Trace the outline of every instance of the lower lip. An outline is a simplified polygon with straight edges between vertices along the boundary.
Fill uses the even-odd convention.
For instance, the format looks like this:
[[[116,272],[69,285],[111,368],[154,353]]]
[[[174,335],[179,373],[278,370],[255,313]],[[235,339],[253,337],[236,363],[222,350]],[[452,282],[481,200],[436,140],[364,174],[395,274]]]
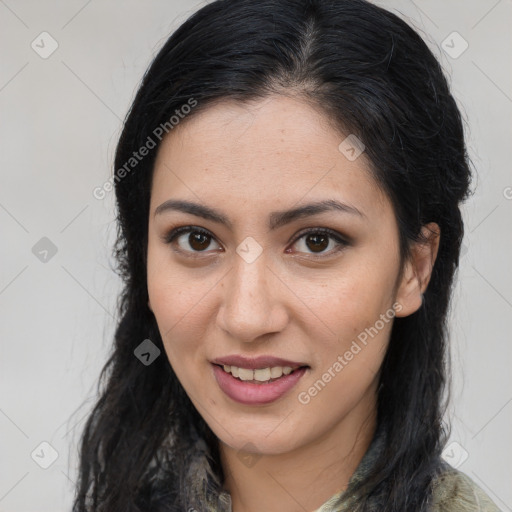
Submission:
[[[213,369],[215,377],[219,386],[226,395],[237,402],[248,405],[254,405],[271,403],[279,398],[294,387],[301,377],[305,374],[307,367],[299,368],[288,375],[284,375],[280,378],[272,382],[266,383],[254,383],[237,379],[217,365],[213,365]]]

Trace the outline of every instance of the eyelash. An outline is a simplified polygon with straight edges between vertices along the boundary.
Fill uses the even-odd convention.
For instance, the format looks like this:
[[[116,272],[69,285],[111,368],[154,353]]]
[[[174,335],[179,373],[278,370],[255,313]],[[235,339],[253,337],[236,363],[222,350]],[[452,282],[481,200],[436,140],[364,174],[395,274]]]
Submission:
[[[347,246],[351,245],[349,241],[343,237],[337,232],[328,228],[316,228],[301,232],[295,237],[291,243],[293,245],[302,238],[312,234],[320,234],[327,235],[338,243],[338,247],[326,253],[308,253],[314,259],[327,257],[339,252]],[[172,230],[163,237],[163,241],[168,244],[172,244],[175,239],[179,236],[188,233],[199,233],[211,238],[215,239],[212,233],[202,228],[194,226],[182,226]],[[207,251],[187,251],[179,250],[179,252],[191,258],[202,258],[199,255]],[[196,256],[190,254],[198,254]]]

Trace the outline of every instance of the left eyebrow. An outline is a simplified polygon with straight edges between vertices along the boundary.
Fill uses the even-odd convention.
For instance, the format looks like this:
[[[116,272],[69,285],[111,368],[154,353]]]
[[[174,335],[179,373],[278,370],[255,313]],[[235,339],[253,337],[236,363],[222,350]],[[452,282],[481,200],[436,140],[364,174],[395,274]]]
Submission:
[[[334,199],[330,199],[312,203],[296,208],[284,211],[276,212],[271,213],[269,219],[269,228],[273,230],[292,222],[298,219],[330,211],[337,211],[365,218],[367,217],[359,210],[355,207]]]
[[[272,212],[269,216],[269,229],[274,230],[301,218],[307,217],[330,211],[337,211],[365,218],[367,217],[359,210],[355,207],[333,199],[329,199],[312,203],[299,207],[288,210]],[[154,214],[155,216],[161,214],[165,211],[179,211],[200,217],[226,226],[231,229],[232,225],[226,215],[221,212],[210,207],[184,200],[167,200],[156,208]]]

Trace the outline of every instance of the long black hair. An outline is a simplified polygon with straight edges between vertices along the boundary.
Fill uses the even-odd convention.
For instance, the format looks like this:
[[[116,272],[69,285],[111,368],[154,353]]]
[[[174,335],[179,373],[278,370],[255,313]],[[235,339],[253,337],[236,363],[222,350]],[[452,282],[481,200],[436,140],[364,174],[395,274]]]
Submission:
[[[225,98],[248,102],[274,94],[294,94],[322,110],[341,132],[354,134],[364,143],[374,177],[391,200],[399,227],[402,262],[407,258],[411,243],[420,239],[421,227],[430,222],[439,224],[441,236],[438,254],[422,306],[415,314],[394,320],[389,346],[381,369],[377,416],[378,425],[388,433],[386,447],[367,478],[360,485],[356,510],[369,511],[368,498],[374,494],[383,497],[381,512],[426,511],[435,468],[448,434],[443,418],[447,401],[447,316],[463,233],[460,203],[468,197],[471,177],[461,116],[440,65],[421,37],[397,16],[364,0],[215,0],[197,11],[170,36],[147,69],[127,117],[116,151],[114,181],[117,204],[117,242],[114,250],[124,287],[118,306],[119,321],[111,356],[103,368],[98,385],[99,398],[85,425],[80,446],[80,462],[74,512],[99,511],[187,510],[182,481],[187,469],[187,452],[194,441],[191,430],[199,432],[213,454],[212,470],[222,482],[223,475],[215,436],[186,395],[166,357],[159,357],[147,368],[133,353],[143,340],[149,339],[164,352],[156,321],[149,308],[146,278],[147,232],[153,164],[162,135],[172,131],[174,124]],[[167,439],[174,439],[167,450],[173,453],[172,472],[164,494],[151,491],[149,475],[159,449]],[[133,156],[141,147],[151,148],[143,158]]]

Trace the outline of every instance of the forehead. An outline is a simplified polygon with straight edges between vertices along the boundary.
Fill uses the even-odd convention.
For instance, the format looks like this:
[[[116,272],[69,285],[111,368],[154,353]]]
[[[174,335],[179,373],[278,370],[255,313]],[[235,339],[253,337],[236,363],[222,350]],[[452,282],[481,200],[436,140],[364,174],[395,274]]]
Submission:
[[[356,159],[349,159],[339,146],[349,135],[336,130],[328,118],[303,100],[277,95],[249,103],[223,101],[210,106],[178,124],[162,141],[155,163],[152,192],[152,208],[171,197],[197,196],[208,203],[220,205],[230,201],[242,202],[248,207],[280,206],[287,207],[300,201],[319,200],[336,197],[347,203],[357,204],[357,208],[380,214],[389,207],[387,199],[370,172],[369,162],[364,152]]]

